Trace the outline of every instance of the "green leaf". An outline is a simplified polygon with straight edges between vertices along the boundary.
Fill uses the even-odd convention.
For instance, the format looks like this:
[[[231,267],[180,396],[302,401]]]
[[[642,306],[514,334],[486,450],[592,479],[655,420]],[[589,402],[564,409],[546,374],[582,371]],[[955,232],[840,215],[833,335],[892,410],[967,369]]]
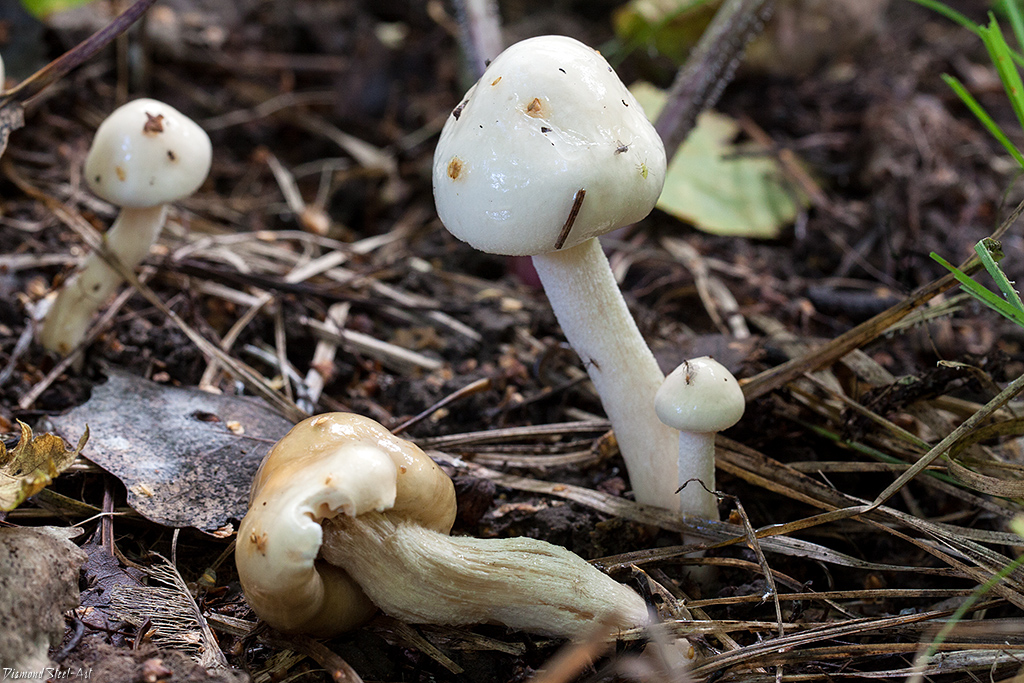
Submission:
[[[777,237],[783,227],[793,221],[801,207],[807,205],[807,199],[786,181],[778,161],[762,147],[750,145],[737,146],[733,141],[741,128],[734,120],[720,113],[706,112],[700,116],[694,129],[672,159],[667,174],[665,185],[657,205],[659,209],[690,223],[703,231],[715,234],[769,239]],[[630,89],[653,120],[665,102],[664,92],[647,83],[639,83]]]
[[[91,2],[91,0],[21,0],[22,4],[26,10],[37,18],[42,19],[49,15],[68,10]]]

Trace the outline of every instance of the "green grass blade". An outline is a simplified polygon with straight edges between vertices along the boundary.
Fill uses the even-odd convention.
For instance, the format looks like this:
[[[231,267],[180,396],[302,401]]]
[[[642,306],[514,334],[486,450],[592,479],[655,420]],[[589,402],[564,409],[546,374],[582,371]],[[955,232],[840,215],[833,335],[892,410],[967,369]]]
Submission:
[[[1024,48],[1024,13],[1022,13],[1018,0],[1002,0],[1000,6],[1006,14],[1010,22],[1010,24],[1019,48]]]
[[[945,641],[974,605],[1000,582],[1009,576],[1024,564],[1024,554],[995,573],[972,593],[957,609],[945,623],[926,650],[915,660],[915,665],[925,665],[937,652],[940,645]]]
[[[906,461],[866,445],[843,437],[823,427],[795,418],[795,422],[812,432],[841,446],[846,447],[855,452],[866,455],[880,462],[890,464],[907,465]],[[957,487],[963,487],[962,483],[954,477],[943,472],[926,470],[924,474]]]
[[[937,0],[910,0],[937,13],[959,24],[979,36],[981,27],[966,16]]]
[[[982,28],[979,34],[989,53],[1015,113],[1022,128],[1024,128],[1024,83],[1016,66],[1013,59],[1013,54],[994,15],[990,15],[991,19],[988,26]]]
[[[1024,306],[1016,289],[998,264],[1003,255],[1001,244],[992,238],[986,238],[975,244],[975,251],[978,255],[983,265],[995,282],[1007,301],[1014,307],[1024,312]]]
[[[972,279],[965,273],[933,251],[930,257],[946,268],[960,282],[962,289],[1005,317],[1024,328],[1024,310],[1019,310],[1005,300]]]
[[[991,134],[1003,145],[1020,166],[1024,169],[1024,156],[1009,139],[999,126],[967,90],[959,80],[947,74],[943,74],[942,78],[954,91]]]

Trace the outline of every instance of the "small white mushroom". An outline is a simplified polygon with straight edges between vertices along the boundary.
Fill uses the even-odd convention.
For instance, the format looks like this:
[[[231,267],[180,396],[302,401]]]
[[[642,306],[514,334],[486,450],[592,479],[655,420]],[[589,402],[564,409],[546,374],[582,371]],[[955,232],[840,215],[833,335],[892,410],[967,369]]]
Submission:
[[[137,99],[116,109],[98,128],[84,165],[84,180],[99,197],[121,207],[118,217],[104,236],[105,245],[125,266],[133,268],[145,258],[163,226],[168,204],[192,194],[204,181],[210,169],[212,150],[210,139],[198,125],[169,105],[150,99]],[[93,253],[86,258],[80,270],[67,281],[45,317],[39,341],[48,349],[66,355],[81,342],[96,311],[124,280],[99,254]]]
[[[456,624],[497,623],[540,634],[574,638],[585,636],[598,620],[623,629],[647,623],[647,608],[641,597],[567,550],[533,538],[483,539],[448,536],[455,517],[454,488],[449,478],[416,445],[396,437],[375,421],[353,414],[333,413],[310,418],[296,425],[268,454],[254,480],[249,509],[239,528],[235,560],[246,599],[259,616],[277,629],[327,637],[356,627],[371,616],[375,606],[392,616],[414,623]]]
[[[734,376],[721,364],[709,357],[705,356],[685,361],[669,374],[656,394],[655,407],[658,418],[667,425],[679,431],[677,479],[680,486],[691,479],[697,478],[703,485],[692,482],[683,489],[680,495],[680,509],[683,514],[718,520],[717,498],[708,491],[715,491],[715,433],[733,426],[743,415],[745,404],[743,393]],[[665,475],[677,480],[671,473]]]
[[[643,218],[653,209],[665,180],[666,158],[662,142],[640,106],[602,56],[592,48],[565,36],[542,36],[519,42],[498,55],[448,118],[435,151],[433,173],[435,203],[442,222],[454,236],[489,254],[530,255],[564,334],[585,364],[615,432],[637,501],[671,509],[679,507],[674,483],[660,474],[675,463],[676,433],[660,423],[651,410],[654,396],[664,377],[624,302],[597,237]]]

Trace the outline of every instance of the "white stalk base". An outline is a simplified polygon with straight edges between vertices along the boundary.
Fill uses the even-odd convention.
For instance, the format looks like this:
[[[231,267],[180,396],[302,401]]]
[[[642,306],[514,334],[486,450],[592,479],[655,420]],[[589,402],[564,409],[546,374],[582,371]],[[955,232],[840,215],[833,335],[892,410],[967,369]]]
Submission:
[[[679,509],[679,499],[676,493],[678,432],[662,423],[654,412],[654,396],[665,378],[629,312],[598,240],[594,238],[568,249],[534,256],[533,262],[557,318],[569,342],[579,355],[597,390],[615,433],[637,502],[674,510]]]
[[[530,538],[492,539],[453,537],[409,523],[394,523],[382,513],[365,513],[354,518],[344,515],[325,521],[321,556],[328,562],[344,569],[384,613],[407,622],[455,625],[485,623],[497,623],[536,634],[577,639],[586,637],[599,622],[622,630],[648,624],[648,609],[638,594],[604,574],[578,556],[558,546]]]
[[[80,270],[67,280],[47,314],[40,335],[40,342],[48,349],[66,356],[82,342],[95,313],[123,282],[123,278],[97,253],[91,253],[85,260]],[[104,236],[106,246],[127,268],[134,268],[143,260],[159,234],[165,220],[167,204],[146,208],[123,208],[114,223]]]

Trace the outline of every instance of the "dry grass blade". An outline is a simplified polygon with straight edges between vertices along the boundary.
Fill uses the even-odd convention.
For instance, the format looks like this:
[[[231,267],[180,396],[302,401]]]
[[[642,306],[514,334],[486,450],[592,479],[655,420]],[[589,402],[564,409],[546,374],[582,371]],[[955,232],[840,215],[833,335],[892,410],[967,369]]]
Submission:
[[[783,619],[781,606],[778,593],[772,572],[759,541],[742,504],[738,499],[732,498],[741,521],[747,545],[754,551],[763,575],[767,583],[767,592],[762,596],[763,600],[771,599],[774,605],[778,626],[778,635],[783,635]]]
[[[308,416],[298,406],[272,389],[264,378],[251,368],[223,351],[196,331],[167,306],[153,290],[139,280],[133,270],[127,268],[112,254],[107,250],[94,228],[83,219],[80,214],[71,211],[52,198],[31,185],[19,175],[7,159],[2,161],[4,174],[30,196],[45,204],[50,211],[75,232],[92,248],[98,252],[129,284],[185,333],[188,338],[206,355],[217,360],[252,391],[260,396],[285,417],[297,422]]]
[[[723,547],[745,542],[745,536],[741,527],[723,522],[687,518],[683,520],[670,511],[640,505],[632,501],[591,489],[507,474],[486,468],[439,451],[429,451],[431,457],[441,463],[512,489],[553,496],[575,502],[606,514],[709,540],[712,544],[699,544],[686,547],[684,552],[695,553],[713,547]],[[928,573],[950,575],[947,569],[906,566],[866,561],[811,542],[779,535],[786,531],[814,526],[828,522],[853,517],[869,508],[865,505],[836,511],[794,523],[790,526],[776,525],[757,531],[761,547],[767,551],[795,557],[802,557],[827,563],[867,570]],[[631,562],[641,563],[644,557],[659,556],[660,549],[630,554]],[[703,557],[697,563],[706,562]]]
[[[916,643],[880,643],[876,644],[859,644],[769,652],[746,661],[733,669],[739,671],[760,666],[792,666],[804,663],[817,662],[821,665],[831,661],[845,661],[857,657],[869,658],[897,654],[909,654],[915,650]],[[981,645],[969,643],[946,643],[941,648],[945,655],[934,660],[923,668],[932,674],[945,673],[952,670],[945,667],[957,666],[956,671],[965,673],[972,670],[986,670],[998,665],[1017,664],[1021,663],[1023,647],[993,643]],[[900,669],[872,672],[857,672],[856,678],[873,678],[888,679],[905,676],[916,671],[912,666]],[[822,678],[826,680],[830,677],[823,674]]]
[[[973,415],[963,422],[952,432],[945,437],[911,467],[874,499],[872,503],[873,507],[883,504],[905,485],[938,458],[946,453],[967,437],[994,413],[1022,391],[1024,391],[1024,375],[1010,383],[1007,387]]]
[[[370,335],[351,330],[333,331],[329,325],[313,319],[304,317],[299,320],[319,339],[331,342],[343,347],[351,347],[364,354],[377,360],[396,371],[409,373],[421,370],[432,371],[439,369],[443,365],[439,360],[394,344],[377,339]]]
[[[827,366],[878,337],[888,329],[925,303],[958,285],[957,280],[951,275],[946,275],[916,290],[898,304],[841,334],[814,351],[765,371],[756,376],[741,382],[746,397],[748,402],[782,387],[807,372],[811,372]],[[1021,202],[992,234],[990,238],[997,239],[1009,229],[1024,212],[1024,202]],[[960,270],[968,274],[978,271],[981,267],[980,261],[975,255],[959,265]]]
[[[578,642],[571,643],[565,646],[546,662],[536,675],[529,679],[530,683],[569,683],[574,680],[599,657],[609,651],[613,646],[615,629],[598,622],[589,635]]]
[[[16,87],[6,91],[0,97],[0,111],[5,110],[13,104],[25,102],[90,58],[133,24],[154,4],[155,0],[136,0],[136,2],[126,9],[109,24],[23,81]]]
[[[949,449],[949,471],[959,480],[969,487],[990,495],[1011,498],[1024,498],[1024,482],[1019,479],[1006,479],[988,476],[967,468],[957,460],[962,452],[975,443],[999,437],[1018,437],[1024,435],[1024,419],[1014,419],[977,428]],[[993,467],[1020,474],[1019,467],[1009,463],[968,461],[964,458],[963,462],[978,467]]]
[[[883,632],[892,628],[946,617],[952,614],[951,609],[941,611],[930,611],[912,615],[872,619],[868,618],[819,626],[778,638],[773,638],[738,651],[710,657],[694,668],[693,674],[699,677],[712,675],[734,667],[748,668],[773,664],[783,664],[782,659],[773,659],[777,654],[793,651],[796,647],[826,640],[850,637],[854,635],[869,632]],[[910,650],[917,649],[915,644]]]
[[[489,390],[492,386],[492,382],[490,378],[481,378],[453,392],[391,430],[393,434],[398,434],[404,431],[410,427],[428,417],[435,412],[463,398],[480,392]]]
[[[936,598],[963,597],[970,595],[973,591],[965,589],[866,589],[864,590],[855,590],[785,593],[778,594],[778,600],[785,601],[820,600],[851,601],[910,598],[916,598],[924,600],[932,600]],[[760,603],[764,601],[764,594],[757,594],[688,601],[687,607],[703,607],[719,605],[750,603]]]
[[[611,424],[606,420],[585,421],[524,426],[417,439],[416,443],[422,448],[451,449],[457,447],[464,447],[495,443],[503,443],[544,438],[561,438],[568,436],[608,432]]]
[[[439,648],[429,641],[412,626],[404,622],[388,617],[378,617],[375,622],[385,626],[389,635],[403,643],[411,646],[422,652],[450,672],[457,675],[463,673],[464,669],[454,661]]]
[[[307,636],[282,634],[275,632],[268,632],[261,635],[261,640],[269,644],[287,648],[303,656],[309,657],[318,663],[336,683],[362,683],[363,679],[358,674],[342,657],[332,651],[325,645]],[[288,668],[296,662],[292,662]]]
[[[838,508],[814,517],[783,525],[776,525],[760,533],[788,533],[798,528],[806,528],[809,521],[818,524],[858,516],[873,527],[903,540],[935,557],[953,569],[957,575],[969,577],[982,584],[1008,563],[1009,559],[970,540],[971,531],[947,525],[940,526],[885,506],[869,505],[826,487],[802,475],[790,475],[782,480],[794,487],[779,486],[778,491],[792,494],[795,489],[820,494],[820,498],[812,495],[801,495],[801,500],[821,507]],[[1024,605],[1024,591],[1013,585],[998,585],[993,590],[1002,597],[1018,606]],[[944,552],[934,544],[917,539],[894,528],[893,521],[937,539],[954,553]],[[745,457],[738,451],[745,451],[749,457],[749,450],[735,444],[733,448],[722,453],[732,462]],[[986,539],[995,542],[1013,542],[1013,535],[988,533]],[[741,476],[749,477],[749,470],[726,467]],[[972,559],[974,566],[957,558]],[[784,471],[784,467],[779,462],[777,470]],[[763,477],[757,476],[757,481],[764,481]],[[914,571],[928,571],[922,567]],[[877,519],[876,515],[882,515],[882,521]]]

